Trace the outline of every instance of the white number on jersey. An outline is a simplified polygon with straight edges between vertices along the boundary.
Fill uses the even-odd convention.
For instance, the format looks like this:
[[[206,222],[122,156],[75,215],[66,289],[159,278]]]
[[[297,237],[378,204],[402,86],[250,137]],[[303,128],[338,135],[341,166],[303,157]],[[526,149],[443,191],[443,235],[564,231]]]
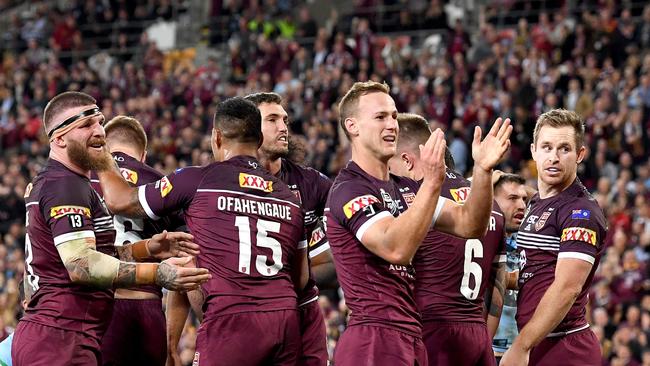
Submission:
[[[26,232],[25,239],[25,252],[26,258],[25,260],[27,275],[28,273],[27,280],[28,283],[32,288],[33,293],[39,289],[39,281],[40,277],[34,273],[33,268],[31,264],[34,258],[33,253],[33,249],[31,244],[31,240],[28,234]],[[29,224],[29,213],[27,213],[26,222],[26,228]]]
[[[483,246],[480,240],[476,239],[471,239],[466,241],[465,248],[464,265],[463,269],[464,273],[462,278],[460,290],[461,294],[466,298],[470,300],[474,300],[478,297],[482,279],[482,268],[478,263],[471,261],[475,258],[483,258]],[[470,288],[470,277],[474,276],[474,286]]]
[[[113,221],[113,225],[116,232],[115,242],[114,245],[117,246],[122,246],[125,244],[134,243],[143,239],[137,232],[143,231],[144,227],[144,221],[141,219],[132,219],[117,215],[114,215]],[[126,227],[125,223],[131,223],[131,231],[126,231]]]
[[[280,233],[281,224],[276,222],[258,219],[256,227],[257,227],[256,244],[257,246],[271,249],[273,264],[269,266],[266,264],[267,260],[267,256],[263,255],[258,255],[255,259],[255,266],[258,273],[264,276],[274,276],[283,268],[281,244],[274,238],[268,237],[268,233]],[[239,230],[239,264],[238,268],[241,273],[250,274],[251,260],[251,251],[252,243],[249,217],[243,216],[236,216],[235,223]]]

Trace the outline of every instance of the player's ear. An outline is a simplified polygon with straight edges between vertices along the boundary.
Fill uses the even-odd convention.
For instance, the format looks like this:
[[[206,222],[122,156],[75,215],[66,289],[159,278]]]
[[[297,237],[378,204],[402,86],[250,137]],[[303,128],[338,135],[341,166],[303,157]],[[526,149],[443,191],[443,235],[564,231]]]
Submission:
[[[223,135],[220,129],[213,128],[212,139],[212,144],[217,148],[221,148],[221,147],[223,143]]]
[[[344,124],[350,136],[355,136],[359,134],[359,129],[358,122],[355,118],[351,117],[350,117],[345,120]]]
[[[67,145],[66,141],[63,138],[63,136],[58,136],[60,137],[55,137],[52,141],[55,145],[61,148],[65,148]]]
[[[146,160],[147,152],[148,151],[144,150],[143,151],[140,158],[140,162],[144,163]]]
[[[577,164],[580,164],[584,159],[586,154],[586,150],[585,146],[581,146],[578,150],[577,159]]]
[[[400,157],[407,170],[410,171],[414,168],[413,160],[409,154],[403,152],[403,153],[400,154]]]

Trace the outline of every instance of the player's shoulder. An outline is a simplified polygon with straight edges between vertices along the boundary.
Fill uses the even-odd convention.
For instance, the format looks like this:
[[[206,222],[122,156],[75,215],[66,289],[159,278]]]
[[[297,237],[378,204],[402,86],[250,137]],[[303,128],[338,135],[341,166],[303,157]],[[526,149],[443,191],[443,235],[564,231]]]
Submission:
[[[140,185],[150,183],[160,179],[165,175],[145,163],[125,154],[119,153],[114,154],[114,158],[117,163],[121,173],[125,180],[134,185]]]
[[[446,198],[454,201],[462,205],[467,199],[471,190],[471,182],[465,178],[459,173],[455,171],[447,169],[441,190],[441,195]]]
[[[334,180],[330,192],[330,197],[333,198],[342,195],[347,195],[359,192],[372,192],[376,190],[368,176],[365,172],[351,169],[347,168],[342,169]]]
[[[593,219],[604,222],[605,218],[604,214],[602,210],[595,199],[578,179],[571,186],[558,195],[559,211],[561,216],[568,217],[572,219],[584,219],[586,220]]]
[[[240,156],[220,163],[212,164],[210,170],[219,174],[222,180],[220,184],[237,191],[262,197],[268,197],[287,201],[299,207],[300,203],[296,195],[290,190],[289,186],[280,179],[272,174],[267,170],[254,158],[245,156]]]
[[[282,160],[283,167],[287,167],[285,168],[292,173],[302,176],[305,182],[311,184],[316,184],[320,182],[326,182],[330,184],[333,183],[331,179],[316,169],[299,164],[287,159]]]

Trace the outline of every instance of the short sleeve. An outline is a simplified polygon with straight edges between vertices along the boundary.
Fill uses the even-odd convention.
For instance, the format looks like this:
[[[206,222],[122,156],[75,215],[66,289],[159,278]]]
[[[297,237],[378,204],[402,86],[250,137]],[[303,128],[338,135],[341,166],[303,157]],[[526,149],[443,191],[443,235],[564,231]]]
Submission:
[[[384,206],[378,196],[371,188],[358,183],[347,182],[338,186],[331,193],[329,210],[333,218],[339,222],[341,226],[345,227],[356,236],[360,242],[363,235],[373,224],[382,219],[388,217],[392,217],[391,213]]]
[[[560,219],[560,246],[558,258],[571,258],[580,259],[588,262],[594,264],[596,255],[602,238],[599,237],[600,229],[597,218],[598,212],[589,209],[577,208],[568,208]]]
[[[326,236],[324,224],[321,217],[309,235],[309,255],[310,259],[315,257],[324,252],[330,249],[329,241]]]
[[[318,198],[318,206],[316,210],[318,215],[322,215],[324,210],[325,203],[327,199],[330,190],[332,186],[332,181],[327,177],[321,173],[317,172],[318,176],[317,178]]]
[[[190,167],[188,168],[180,169],[171,174],[151,183],[144,185],[138,187],[138,195],[140,203],[148,216],[152,219],[157,220],[161,217],[182,209],[187,207],[192,200],[197,190],[202,178],[202,169],[198,167]]]
[[[57,246],[67,241],[86,238],[95,238],[93,228],[92,209],[93,195],[98,195],[87,182],[81,179],[77,179],[70,177],[56,182],[56,184],[50,184],[41,199],[40,205],[43,216],[52,233],[54,244]]]

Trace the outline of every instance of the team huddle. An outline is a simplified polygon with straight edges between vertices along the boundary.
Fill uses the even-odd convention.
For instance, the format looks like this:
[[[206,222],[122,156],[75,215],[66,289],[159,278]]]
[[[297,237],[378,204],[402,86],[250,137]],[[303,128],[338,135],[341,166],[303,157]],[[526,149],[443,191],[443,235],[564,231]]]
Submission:
[[[585,158],[584,125],[577,113],[555,109],[539,116],[530,148],[538,170],[538,193],[526,192],[522,178],[494,171],[510,148],[511,121],[498,118],[486,134],[476,126],[472,144],[473,168],[471,182],[455,171],[442,130],[431,131],[426,120],[418,115],[398,113],[387,84],[357,81],[339,102],[339,127],[350,143],[352,158],[333,181],[317,171],[289,160],[288,116],[277,93],[260,93],[225,100],[216,107],[211,138],[214,163],[201,167],[185,167],[165,176],[145,164],[147,137],[138,120],[119,115],[107,123],[92,97],[75,91],[56,95],[45,108],[43,119],[51,150],[49,162],[26,189],[27,222],[25,292],[29,302],[14,335],[11,351],[13,365],[181,365],[177,347],[190,307],[200,319],[193,365],[422,365],[599,365],[601,348],[586,319],[587,292],[600,259],[607,226],[603,213],[576,176],[577,165]],[[318,300],[318,285],[327,286],[337,279],[351,316],[329,362],[325,322]],[[506,288],[518,291],[516,320],[519,335],[495,353]],[[506,269],[508,242],[516,240],[518,272]],[[162,288],[169,290],[164,314]]]

